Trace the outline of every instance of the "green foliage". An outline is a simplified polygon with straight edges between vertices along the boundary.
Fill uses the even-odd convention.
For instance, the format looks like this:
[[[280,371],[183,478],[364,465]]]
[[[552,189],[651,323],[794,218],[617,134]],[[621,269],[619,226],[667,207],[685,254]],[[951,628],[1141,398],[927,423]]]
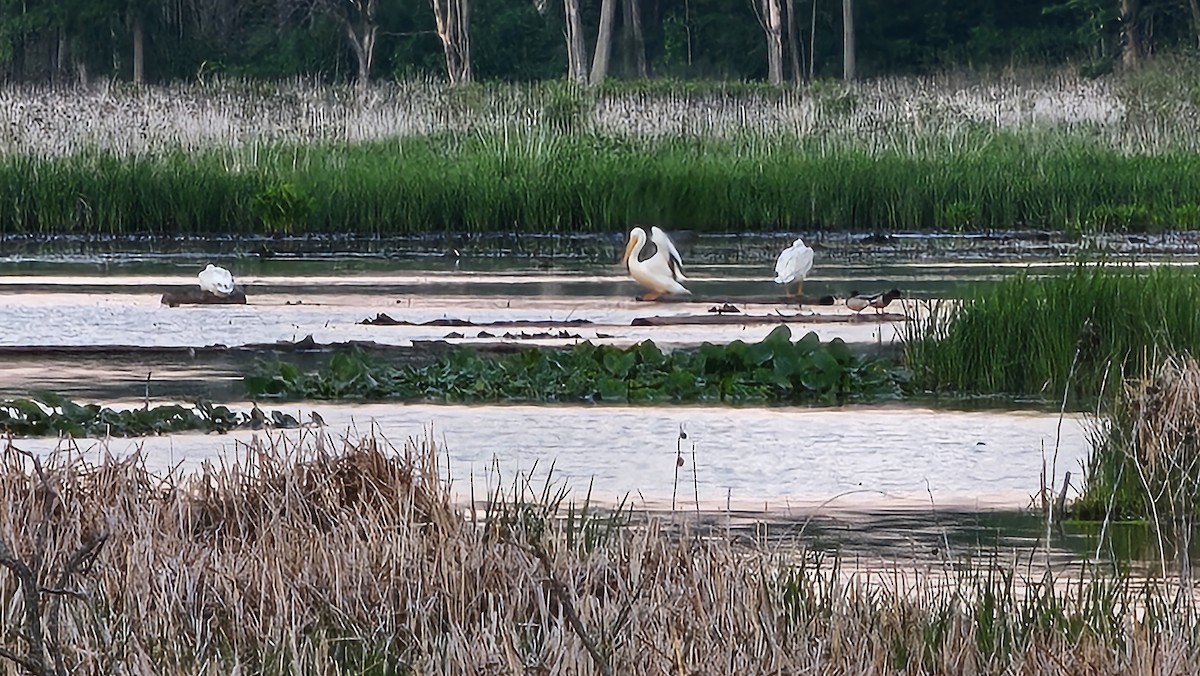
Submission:
[[[882,363],[866,361],[854,355],[840,338],[823,344],[813,332],[793,343],[787,326],[780,326],[761,342],[749,344],[737,340],[727,345],[703,344],[698,350],[664,353],[650,340],[625,349],[583,342],[568,350],[533,348],[514,355],[490,357],[462,348],[427,366],[398,368],[376,362],[360,352],[338,353],[318,372],[305,372],[287,362],[262,365],[244,380],[249,395],[255,398],[298,399],[394,399],[416,401],[472,402],[514,401],[636,403],[667,402],[807,402],[834,404],[854,399],[894,396],[900,391],[896,378]]]
[[[305,222],[313,208],[314,200],[299,187],[291,183],[282,183],[260,191],[253,199],[252,206],[254,214],[263,224],[269,233],[289,233]]]
[[[944,302],[931,305],[929,317],[912,323],[904,356],[917,384],[927,390],[986,394],[1035,395],[1058,401],[1069,384],[1074,405],[1098,397],[1105,383],[1115,388],[1123,377],[1139,374],[1161,356],[1179,350],[1200,353],[1200,314],[1197,310],[1200,282],[1194,271],[1165,266],[1148,270],[1127,266],[1079,263],[1063,273],[1040,276],[1022,272],[994,285],[983,286],[963,299],[959,308]]]
[[[584,129],[589,115],[594,105],[593,95],[585,88],[567,81],[550,83],[544,90],[547,94],[542,111],[542,122],[552,129],[564,133],[572,133]]]
[[[229,172],[230,150],[122,158],[95,151],[52,160],[9,155],[0,158],[0,233],[213,234],[260,232],[259,222],[270,232],[389,235],[448,231],[615,231],[634,221],[705,231],[773,231],[797,227],[835,230],[1030,227],[1136,231],[1196,223],[1200,192],[1200,154],[1178,152],[1151,156],[1130,155],[1067,137],[1048,139],[1038,134],[980,134],[950,149],[874,152],[855,144],[792,136],[719,138],[631,138],[551,130],[581,126],[592,96],[565,84],[546,100],[545,128],[533,131],[451,134],[368,143],[261,147],[249,159],[233,151],[236,162],[252,162],[248,171]],[[455,105],[472,105],[479,92],[463,92]]]
[[[98,436],[122,437],[155,435],[189,431],[200,431],[224,433],[237,428],[271,426],[282,428],[298,427],[299,423],[293,416],[275,410],[268,414],[256,408],[249,413],[234,412],[225,406],[201,401],[192,406],[168,405],[130,409],[114,409],[94,404],[80,405],[58,394],[42,393],[38,397],[0,400],[0,432],[17,436],[69,435],[73,437]]]

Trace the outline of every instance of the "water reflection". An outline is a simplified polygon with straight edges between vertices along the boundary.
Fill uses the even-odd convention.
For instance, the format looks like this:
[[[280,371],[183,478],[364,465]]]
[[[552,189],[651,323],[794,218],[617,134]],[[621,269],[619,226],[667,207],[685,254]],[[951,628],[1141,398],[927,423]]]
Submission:
[[[552,465],[555,480],[565,481],[580,496],[590,484],[595,499],[610,504],[626,497],[642,509],[695,508],[711,511],[744,510],[789,514],[827,507],[985,509],[1026,507],[1038,488],[1044,462],[1055,476],[1069,469],[1078,478],[1088,446],[1082,417],[1060,417],[1046,413],[943,411],[906,407],[782,408],[569,406],[456,406],[377,404],[353,406],[315,402],[284,408],[305,421],[310,410],[318,410],[336,434],[378,433],[396,443],[431,432],[444,449],[444,458],[457,495],[466,498],[472,489],[486,491],[533,472],[535,482],[544,480]],[[152,466],[191,465],[230,454],[258,432],[240,431],[226,436],[191,434],[107,442],[111,452],[124,453],[141,448]],[[23,448],[46,452],[58,443],[50,438],[21,440]],[[677,466],[677,450],[682,454],[683,466]]]

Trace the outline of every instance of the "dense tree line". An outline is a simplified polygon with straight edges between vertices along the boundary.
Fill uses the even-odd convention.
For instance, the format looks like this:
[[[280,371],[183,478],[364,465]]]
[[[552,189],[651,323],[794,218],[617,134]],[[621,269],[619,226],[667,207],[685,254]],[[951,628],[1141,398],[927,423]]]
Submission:
[[[155,82],[202,79],[217,74],[252,78],[313,77],[337,81],[427,74],[457,82],[476,80],[535,80],[565,77],[594,84],[606,78],[763,79],[775,82],[921,72],[952,66],[999,67],[1014,63],[1073,63],[1094,74],[1163,50],[1200,45],[1200,0],[480,0],[433,0],[401,3],[393,0],[0,0],[0,77],[10,82],[74,82],[103,77]]]

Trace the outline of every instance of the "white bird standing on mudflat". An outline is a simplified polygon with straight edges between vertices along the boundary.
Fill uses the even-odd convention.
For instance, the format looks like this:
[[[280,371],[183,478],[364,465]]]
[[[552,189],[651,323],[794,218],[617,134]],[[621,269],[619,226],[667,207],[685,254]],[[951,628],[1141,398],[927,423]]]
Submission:
[[[230,271],[221,267],[208,264],[206,268],[197,275],[201,289],[221,297],[229,296],[235,290],[234,277]]]
[[[794,282],[798,282],[796,296],[801,295],[802,286],[814,263],[814,250],[810,247],[806,246],[801,238],[797,238],[791,246],[787,248],[780,254],[775,267],[776,276],[773,282],[783,285],[785,296],[789,296],[788,285]]]
[[[681,259],[673,243],[664,231],[655,226],[652,230],[652,239],[657,249],[654,254],[645,260],[639,260],[647,242],[647,235],[642,227],[634,227],[629,234],[629,240],[622,258],[622,265],[626,267],[635,281],[651,291],[641,299],[653,300],[664,294],[675,294],[690,295],[690,291],[678,281],[686,278],[683,273]]]

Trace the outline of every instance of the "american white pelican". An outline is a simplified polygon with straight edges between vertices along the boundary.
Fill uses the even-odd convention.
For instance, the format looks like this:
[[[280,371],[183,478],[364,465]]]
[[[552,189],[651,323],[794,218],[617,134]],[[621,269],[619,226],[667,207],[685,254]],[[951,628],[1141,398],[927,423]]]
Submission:
[[[791,282],[798,282],[796,296],[801,295],[802,286],[808,274],[812,270],[814,259],[814,252],[812,248],[805,245],[801,238],[797,238],[791,246],[787,248],[780,254],[775,267],[776,276],[773,282],[783,285],[785,295],[789,295],[787,287]]]
[[[860,294],[856,291],[851,291],[850,296],[846,300],[846,306],[851,310],[859,313],[869,307],[875,308],[879,314],[893,301],[901,296],[901,292],[897,289],[892,289],[886,292],[871,295],[867,294]]]
[[[676,279],[681,280],[687,280],[683,270],[681,257],[673,242],[663,229],[656,226],[652,226],[650,234],[650,241],[655,244],[656,250],[655,255],[664,255],[659,253],[664,251]]]
[[[655,242],[657,251],[644,261],[639,258],[647,242],[646,232],[640,227],[634,227],[629,233],[629,240],[622,259],[622,265],[626,266],[634,280],[651,291],[642,298],[646,300],[652,300],[664,294],[689,294],[692,293],[677,280],[684,279],[680,257],[669,237],[658,227],[651,228],[655,237],[660,238]]]
[[[199,286],[205,291],[221,297],[228,296],[233,293],[235,287],[233,275],[230,271],[221,267],[208,264],[206,268],[198,274]]]

